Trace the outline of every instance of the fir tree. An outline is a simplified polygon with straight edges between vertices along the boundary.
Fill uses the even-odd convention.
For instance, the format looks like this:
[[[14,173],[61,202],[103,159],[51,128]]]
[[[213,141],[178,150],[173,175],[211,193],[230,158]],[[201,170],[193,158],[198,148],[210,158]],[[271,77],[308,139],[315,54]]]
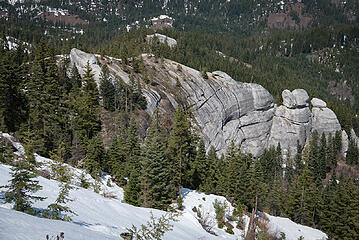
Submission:
[[[100,78],[100,95],[102,99],[103,105],[103,106],[106,110],[113,111],[115,110],[115,88],[111,81],[111,79],[109,75],[109,71],[107,65],[104,65],[102,68],[102,72]]]
[[[48,207],[48,218],[53,219],[67,221],[72,221],[71,217],[67,215],[68,213],[73,214],[75,214],[69,207],[65,205],[67,203],[73,200],[68,197],[69,195],[69,191],[74,188],[68,183],[61,183],[60,186],[60,191],[58,196],[54,203],[50,204]]]
[[[7,188],[5,195],[5,200],[10,203],[14,203],[13,209],[31,214],[34,214],[35,212],[32,208],[33,201],[41,201],[47,198],[31,195],[41,189],[43,187],[39,185],[39,181],[34,179],[38,176],[35,172],[34,165],[31,164],[32,160],[28,158],[33,158],[33,154],[27,147],[25,156],[17,161],[15,166],[11,168],[12,172],[11,174],[12,178],[7,186],[2,186],[2,188]]]
[[[148,203],[144,205],[147,207],[152,207],[161,209],[166,210],[169,205],[174,197],[176,190],[175,186],[171,182],[170,171],[167,159],[165,154],[166,144],[166,140],[164,135],[161,130],[157,125],[159,120],[157,118],[152,124],[150,129],[148,131],[148,135],[145,142],[144,151],[142,163],[141,179],[142,185],[142,195],[146,192],[147,196],[143,200]]]
[[[171,161],[171,169],[173,178],[172,180],[178,188],[179,198],[181,198],[181,190],[183,185],[190,182],[190,178],[185,178],[187,171],[195,157],[195,145],[196,139],[192,132],[192,125],[190,121],[190,117],[189,113],[184,110],[181,106],[178,106],[175,113],[173,127],[169,140],[167,151]]]
[[[84,164],[85,169],[89,172],[92,177],[98,178],[100,175],[102,161],[104,153],[104,149],[102,139],[99,133],[98,135],[89,140],[87,145],[86,152],[86,158]]]

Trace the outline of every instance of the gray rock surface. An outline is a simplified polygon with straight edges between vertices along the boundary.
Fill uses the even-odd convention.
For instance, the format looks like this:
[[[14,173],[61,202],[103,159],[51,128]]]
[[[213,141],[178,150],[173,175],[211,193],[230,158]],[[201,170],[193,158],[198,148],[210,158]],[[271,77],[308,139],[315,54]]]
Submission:
[[[176,40],[165,35],[160,34],[156,33],[155,34],[149,35],[146,36],[147,41],[153,41],[151,40],[155,37],[157,37],[159,42],[167,44],[168,46],[172,48],[173,47],[177,45],[177,41]]]
[[[94,54],[92,54],[86,53],[80,50],[73,48],[70,53],[70,57],[71,65],[72,66],[75,64],[78,69],[79,73],[83,76],[84,75],[84,71],[88,61],[90,65],[92,69],[92,73],[94,74],[94,78],[97,83],[99,83],[101,68],[98,64],[98,62]]]
[[[337,117],[334,112],[330,109],[326,107],[326,103],[323,101],[319,99],[315,98],[313,98],[311,102],[313,107],[312,110],[312,131],[316,131],[321,135],[323,133],[327,135],[330,133],[334,135],[336,131],[340,131],[341,127],[337,118]]]
[[[296,89],[292,91],[292,93],[296,100],[296,106],[299,107],[305,107],[309,106],[309,97],[307,93],[304,89]]]
[[[322,108],[326,108],[327,105],[326,104],[323,100],[317,98],[313,98],[311,101],[311,103],[313,107]]]
[[[178,104],[192,106],[198,128],[204,139],[207,149],[214,146],[219,154],[225,153],[228,144],[233,141],[237,144],[241,144],[243,150],[257,156],[270,146],[277,146],[280,142],[284,156],[292,156],[296,153],[297,141],[303,146],[308,142],[311,131],[317,130],[319,133],[332,134],[342,129],[334,112],[327,108],[325,102],[314,97],[311,102],[313,107],[311,112],[309,108],[309,97],[306,91],[302,89],[296,89],[292,91],[284,90],[282,94],[283,100],[283,105],[275,107],[270,93],[260,85],[249,83],[242,83],[234,80],[226,73],[219,71],[205,74],[208,76],[204,79],[201,72],[167,59],[162,62],[150,55],[142,54],[146,67],[155,73],[152,80],[157,84],[145,84],[140,74],[135,75],[136,79],[140,80],[147,103],[147,114],[152,116],[157,109],[171,117],[173,110]],[[70,55],[71,64],[76,64],[81,74],[88,60],[93,70],[95,80],[99,82],[101,67],[94,54],[88,54],[76,49],[72,49]],[[125,82],[129,84],[129,75],[121,69],[121,63],[114,61],[107,61],[105,56],[105,60],[100,60],[102,65],[104,61],[108,65],[112,79],[118,76]],[[344,150],[345,146],[346,133],[342,132]]]
[[[296,154],[297,150],[297,142],[299,141],[300,145],[304,146],[307,140],[310,135],[311,123],[311,113],[309,109],[308,104],[309,97],[305,90],[301,89],[297,89],[292,92],[288,90],[284,90],[282,94],[283,100],[283,105],[276,107],[268,143],[268,147],[272,146],[276,147],[279,143],[281,146],[282,152],[285,158],[292,157]]]

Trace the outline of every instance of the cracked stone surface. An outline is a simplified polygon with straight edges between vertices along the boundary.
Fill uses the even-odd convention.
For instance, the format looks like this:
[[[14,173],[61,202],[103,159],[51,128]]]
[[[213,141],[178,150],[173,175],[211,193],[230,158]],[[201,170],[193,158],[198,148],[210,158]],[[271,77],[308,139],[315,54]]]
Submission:
[[[272,146],[277,147],[278,143],[281,145],[282,152],[285,157],[292,157],[296,154],[297,150],[297,143],[299,140],[299,144],[303,146],[305,145],[310,135],[311,123],[311,113],[308,104],[309,97],[305,90],[301,89],[297,89],[292,92],[288,90],[284,90],[282,93],[283,101],[283,105],[275,108],[275,116],[274,116],[271,130],[268,143],[268,147]]]
[[[144,63],[148,70],[154,72],[153,79],[157,84],[147,84],[143,82],[143,76],[138,74],[133,77],[140,80],[148,106],[146,110],[147,114],[151,116],[158,109],[170,117],[175,107],[179,104],[192,107],[199,131],[203,137],[208,151],[211,145],[215,147],[219,155],[225,153],[228,144],[233,141],[237,144],[241,144],[243,151],[251,153],[256,156],[260,155],[265,149],[271,146],[276,146],[280,142],[284,156],[294,156],[296,152],[297,140],[302,146],[308,142],[311,131],[316,130],[320,133],[329,134],[341,129],[339,122],[333,111],[326,107],[326,103],[314,97],[311,102],[313,107],[311,112],[309,108],[309,97],[306,91],[302,89],[296,89],[292,91],[284,90],[282,94],[283,100],[283,105],[275,107],[272,95],[264,88],[258,84],[238,82],[222,71],[206,72],[207,78],[203,77],[201,72],[167,59],[160,61],[152,56],[143,54]],[[95,55],[85,53],[76,49],[72,49],[70,55],[71,64],[76,64],[80,71],[89,60],[94,73],[94,78],[98,83],[101,70],[100,64],[96,59]],[[129,75],[122,70],[120,62],[106,60],[112,78],[119,76],[127,83],[129,83]],[[343,138],[348,139],[343,131]]]

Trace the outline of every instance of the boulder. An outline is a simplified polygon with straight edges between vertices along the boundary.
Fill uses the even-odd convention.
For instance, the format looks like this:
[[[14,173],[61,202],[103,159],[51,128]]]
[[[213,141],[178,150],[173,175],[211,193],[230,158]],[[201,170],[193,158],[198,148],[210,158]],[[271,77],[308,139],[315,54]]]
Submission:
[[[293,96],[292,92],[286,89],[282,93],[283,105],[288,108],[295,108],[296,106],[296,99],[294,95]]]
[[[312,107],[322,108],[326,108],[327,105],[325,104],[327,103],[322,100],[317,98],[313,98],[311,101]]]
[[[296,89],[292,91],[292,93],[296,101],[296,107],[308,107],[309,105],[309,97],[307,93],[304,89]]]
[[[336,132],[341,130],[341,126],[334,112],[330,109],[326,107],[326,103],[323,101],[319,99],[312,99],[312,101],[311,102],[313,106],[312,111],[312,131],[317,131],[321,136],[323,132],[327,136],[330,132],[333,136]]]

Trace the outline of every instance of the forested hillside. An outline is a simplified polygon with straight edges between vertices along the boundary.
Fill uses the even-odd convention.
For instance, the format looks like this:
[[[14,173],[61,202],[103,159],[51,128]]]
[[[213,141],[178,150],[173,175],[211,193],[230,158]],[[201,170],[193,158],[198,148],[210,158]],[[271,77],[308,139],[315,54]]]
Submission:
[[[25,148],[25,156],[15,154],[7,139],[0,136],[0,163],[14,166],[12,177],[16,180],[16,174],[25,173],[25,180],[19,185],[9,183],[8,190],[0,189],[5,201],[15,203],[14,209],[36,215],[31,201],[16,201],[20,197],[10,189],[28,184],[34,193],[41,188],[31,180],[40,174],[34,153],[83,169],[95,179],[99,179],[103,171],[111,174],[115,183],[124,188],[124,201],[135,206],[171,211],[175,202],[177,209],[182,209],[182,187],[227,197],[235,209],[234,219],[253,210],[289,218],[298,223],[322,230],[332,239],[359,239],[359,151],[358,147],[359,123],[359,49],[358,2],[314,0],[296,2],[290,1],[221,1],[217,0],[199,1],[121,1],[42,1],[1,1],[0,9],[0,132],[12,134]],[[172,77],[156,80],[157,74],[166,69],[164,64],[171,60],[179,73],[186,66],[199,70],[200,77],[209,82],[209,74],[220,69],[239,82],[260,84],[273,96],[276,107],[282,105],[282,90],[305,89],[311,98],[316,97],[324,100],[337,116],[342,129],[348,134],[348,146],[343,146],[342,132],[324,135],[312,130],[305,144],[296,143],[296,155],[283,157],[281,144],[270,147],[257,156],[244,152],[240,145],[228,141],[226,154],[220,155],[214,147],[206,149],[205,140],[199,131],[194,109],[185,98],[177,102],[169,97],[167,107],[153,108],[144,94],[151,87],[162,87],[162,93],[181,89],[180,79],[175,80],[173,89],[163,87]],[[74,64],[68,55],[74,47],[96,55],[81,68]],[[164,13],[174,19],[173,27],[153,30],[150,19]],[[217,206],[218,226],[232,234],[234,226],[227,224],[226,216],[221,216],[221,206]],[[148,36],[157,33],[170,37],[173,44],[169,46],[156,35]],[[268,232],[259,232],[256,239],[272,239]],[[99,78],[94,77],[93,62],[98,62]],[[114,67],[125,75],[112,75]],[[142,56],[150,57],[153,65],[146,63]],[[66,177],[57,180],[68,183]],[[238,229],[244,224],[238,220]],[[176,108],[172,107],[173,102],[178,103]]]

